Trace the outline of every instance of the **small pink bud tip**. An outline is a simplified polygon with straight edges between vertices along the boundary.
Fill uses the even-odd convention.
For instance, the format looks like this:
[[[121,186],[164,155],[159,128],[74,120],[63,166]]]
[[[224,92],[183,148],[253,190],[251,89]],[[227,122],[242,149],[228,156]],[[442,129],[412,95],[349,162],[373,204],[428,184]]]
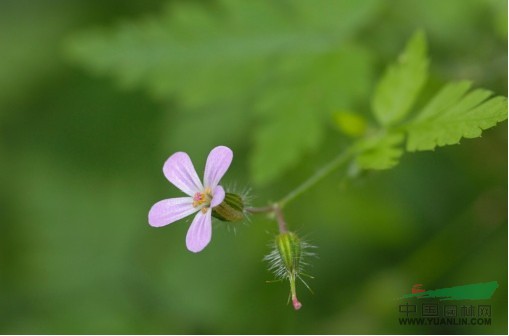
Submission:
[[[298,301],[296,297],[292,297],[292,302],[295,310],[299,310],[302,306],[302,304]]]

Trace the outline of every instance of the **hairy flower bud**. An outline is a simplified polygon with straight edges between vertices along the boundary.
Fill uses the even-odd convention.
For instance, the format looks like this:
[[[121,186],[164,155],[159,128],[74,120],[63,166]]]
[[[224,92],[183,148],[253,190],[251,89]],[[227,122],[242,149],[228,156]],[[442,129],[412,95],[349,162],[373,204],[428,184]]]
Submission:
[[[297,235],[292,232],[287,232],[277,235],[275,240],[277,249],[280,256],[285,267],[287,272],[292,273],[296,273],[299,268],[300,261],[301,257],[301,242]]]
[[[236,194],[232,193],[226,192],[225,197],[222,203],[212,209],[212,216],[222,221],[232,222],[239,221],[244,219],[244,202],[242,197]]]
[[[302,304],[298,301],[296,293],[296,279],[299,279],[309,288],[308,286],[301,277],[304,264],[302,257],[314,255],[305,249],[312,247],[303,241],[293,232],[285,232],[277,235],[274,242],[273,249],[264,259],[269,262],[269,268],[275,275],[279,279],[288,279],[290,286],[290,295],[295,311],[301,308]]]

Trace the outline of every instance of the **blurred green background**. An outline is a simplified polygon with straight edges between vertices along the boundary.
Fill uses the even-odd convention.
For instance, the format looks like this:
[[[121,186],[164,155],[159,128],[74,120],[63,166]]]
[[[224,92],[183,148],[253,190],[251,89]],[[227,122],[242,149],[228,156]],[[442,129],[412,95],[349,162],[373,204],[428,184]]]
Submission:
[[[161,174],[162,163],[176,150],[188,151],[200,175],[208,152],[216,145],[228,145],[236,157],[222,184],[251,189],[254,206],[277,200],[332,158],[351,141],[334,125],[334,112],[347,109],[371,119],[369,101],[374,85],[388,63],[393,62],[414,30],[421,28],[427,33],[431,62],[430,79],[423,97],[428,97],[447,81],[467,79],[500,95],[507,95],[507,2],[502,0],[296,1],[123,1],[0,1],[0,297],[0,333],[9,333],[395,333],[507,333],[507,122],[482,133],[484,137],[430,152],[406,154],[396,168],[350,179],[340,170],[286,208],[287,223],[316,246],[319,257],[311,261],[313,295],[300,284],[298,291],[303,308],[296,313],[287,302],[288,284],[266,284],[273,278],[262,261],[277,227],[272,220],[254,216],[248,224],[228,225],[215,223],[212,243],[198,256],[185,249],[186,220],[158,229],[149,227],[146,214],[155,201],[181,195]],[[398,297],[410,291],[413,284],[420,283],[429,289],[496,280],[500,285],[491,301],[493,318],[491,326],[402,327],[398,323]]]

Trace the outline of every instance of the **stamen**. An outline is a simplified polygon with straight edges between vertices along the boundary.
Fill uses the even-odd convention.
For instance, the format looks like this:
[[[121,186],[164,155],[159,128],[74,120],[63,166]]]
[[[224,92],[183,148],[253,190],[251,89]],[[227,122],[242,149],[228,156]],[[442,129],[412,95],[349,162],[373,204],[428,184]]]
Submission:
[[[193,207],[198,207],[203,204],[206,204],[207,208],[209,206],[212,199],[212,196],[210,188],[206,188],[203,192],[197,192],[193,197]]]
[[[203,193],[198,192],[194,195],[193,200],[193,207],[196,207],[200,205],[204,202],[204,197]]]

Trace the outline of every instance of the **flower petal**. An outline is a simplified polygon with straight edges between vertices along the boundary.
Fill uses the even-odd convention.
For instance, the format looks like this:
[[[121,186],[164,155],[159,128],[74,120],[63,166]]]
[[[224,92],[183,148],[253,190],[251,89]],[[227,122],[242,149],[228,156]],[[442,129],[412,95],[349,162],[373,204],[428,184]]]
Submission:
[[[223,176],[229,167],[232,161],[233,156],[233,152],[228,147],[222,146],[218,146],[213,149],[208,156],[205,168],[204,179],[204,185],[213,189],[217,186],[220,180]]]
[[[211,219],[211,211],[209,208],[205,214],[200,211],[197,213],[187,233],[186,240],[186,245],[189,251],[196,253],[201,251],[207,246],[211,239],[212,230]]]
[[[198,177],[190,158],[185,152],[177,152],[168,158],[163,167],[164,174],[169,181],[189,196],[194,196],[195,192],[199,192],[204,189],[202,184]]]
[[[218,186],[214,189],[213,193],[213,197],[211,202],[210,205],[211,208],[215,207],[223,202],[223,201],[225,197],[225,192],[222,186]]]
[[[193,208],[193,198],[189,197],[183,197],[179,198],[173,198],[160,201],[154,204],[150,210],[148,216],[148,221],[151,226],[158,227],[170,224],[191,214],[197,211],[199,209]]]

